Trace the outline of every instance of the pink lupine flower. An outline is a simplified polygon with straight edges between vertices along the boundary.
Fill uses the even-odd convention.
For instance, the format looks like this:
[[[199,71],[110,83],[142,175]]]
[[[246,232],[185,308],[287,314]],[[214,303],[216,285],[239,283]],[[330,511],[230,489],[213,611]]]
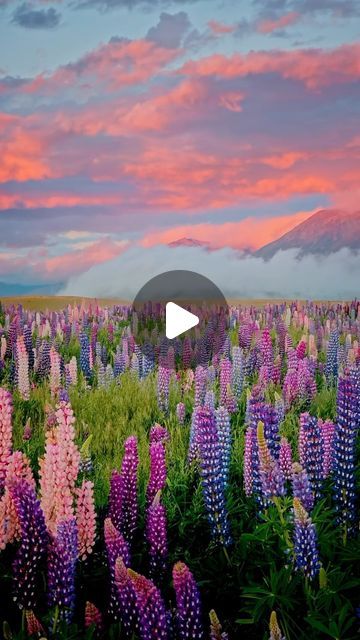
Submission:
[[[96,532],[96,515],[94,502],[93,483],[90,481],[83,481],[82,485],[76,491],[77,499],[76,516],[78,531],[78,549],[80,559],[84,560],[88,555],[92,553],[95,542]]]
[[[30,393],[29,370],[29,359],[28,354],[24,340],[24,336],[20,335],[17,339],[16,344],[17,373],[17,384],[20,394],[23,399],[29,399]]]
[[[91,602],[87,601],[85,607],[84,625],[86,629],[92,626],[94,626],[97,632],[101,634],[103,630],[103,622],[102,615],[98,608]]]
[[[26,610],[26,615],[27,635],[30,636],[35,635],[39,637],[44,635],[44,629],[41,623],[37,618],[32,610]]]
[[[57,395],[59,391],[61,384],[60,356],[54,347],[51,347],[50,352],[50,386],[51,394],[53,397]]]
[[[57,406],[56,415],[57,426],[47,432],[44,458],[40,459],[40,483],[41,503],[49,531],[55,536],[58,523],[72,518],[74,514],[75,483],[79,472],[80,456],[79,450],[75,443],[74,415],[70,404],[63,401]]]
[[[0,386],[0,490],[4,485],[4,484],[8,462],[11,455],[12,447],[12,398],[11,393]]]

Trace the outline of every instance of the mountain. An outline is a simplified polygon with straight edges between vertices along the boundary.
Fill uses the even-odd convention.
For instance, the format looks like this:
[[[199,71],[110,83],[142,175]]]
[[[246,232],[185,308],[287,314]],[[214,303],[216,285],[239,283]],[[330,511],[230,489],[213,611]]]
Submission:
[[[205,241],[195,240],[195,239],[183,237],[177,240],[173,241],[168,244],[169,247],[174,248],[181,246],[188,247],[207,247],[207,242]]]
[[[303,222],[276,240],[264,246],[258,250],[255,255],[262,257],[266,260],[271,259],[279,250],[299,249],[298,256],[301,257],[308,254],[328,255],[345,247],[355,250],[360,250],[360,211],[353,213],[349,213],[338,210],[320,210]]]
[[[31,284],[27,285],[18,283],[8,283],[0,282],[0,297],[7,297],[33,295],[54,295],[60,290],[64,283],[36,284]]]

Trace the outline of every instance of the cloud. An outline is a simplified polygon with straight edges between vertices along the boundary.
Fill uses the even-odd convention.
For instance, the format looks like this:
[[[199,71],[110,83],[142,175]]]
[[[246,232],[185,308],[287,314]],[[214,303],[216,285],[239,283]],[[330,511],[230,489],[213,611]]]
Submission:
[[[175,14],[171,14],[164,12],[161,13],[157,25],[150,28],[145,38],[156,43],[160,46],[165,48],[176,49],[181,46],[181,44],[185,35],[191,28],[191,24],[187,12],[182,11]]]
[[[296,23],[301,17],[299,13],[293,11],[279,17],[279,18],[273,20],[269,19],[261,20],[257,26],[257,30],[261,33],[265,34],[269,34],[283,30],[283,29]]]
[[[93,6],[101,10],[106,10],[126,8],[130,10],[139,8],[146,10],[152,9],[156,7],[168,7],[169,5],[180,6],[184,4],[193,4],[196,2],[200,2],[203,0],[75,0],[72,5],[79,9],[86,7]]]
[[[236,28],[236,25],[230,25],[216,21],[217,20],[210,20],[209,22],[208,20],[208,25],[211,31],[216,35],[222,35],[229,34],[234,32]]]
[[[251,256],[239,257],[238,252],[227,249],[215,252],[209,252],[194,248],[156,246],[148,250],[138,247],[133,247],[114,260],[93,268],[78,277],[71,278],[61,293],[68,295],[83,295],[105,297],[118,297],[132,299],[147,280],[165,270],[184,269],[193,270],[211,279],[223,292],[229,298],[277,298],[350,299],[358,295],[358,275],[360,267],[360,255],[344,249],[337,253],[324,258],[316,258],[310,255],[298,261],[296,250],[279,252],[269,261],[265,263],[262,259]]]
[[[154,232],[146,235],[140,243],[145,247],[149,247],[159,244],[168,244],[184,237],[203,242],[210,248],[222,248],[227,247],[244,250],[248,249],[255,250],[278,238],[311,216],[315,211],[301,212],[286,216],[278,216],[267,218],[245,218],[240,221],[215,224],[204,223],[176,226],[166,230]]]
[[[251,52],[244,55],[236,53],[230,56],[217,54],[198,60],[186,62],[179,72],[186,75],[201,77],[236,78],[273,73],[277,74],[286,79],[292,79],[301,82],[309,89],[318,89],[333,84],[351,82],[360,78],[360,67],[359,63],[360,51],[360,43],[355,43],[328,50],[316,48],[310,49],[283,51],[279,50]]]
[[[286,12],[295,11],[303,15],[326,14],[330,13],[334,17],[340,17],[345,18],[360,16],[360,6],[358,0],[255,0],[255,5],[261,7],[261,12],[263,16],[273,18],[278,17]]]
[[[57,10],[52,7],[45,9],[36,9],[30,4],[24,1],[13,13],[11,22],[20,26],[29,29],[55,29],[60,23],[61,19],[61,15]]]

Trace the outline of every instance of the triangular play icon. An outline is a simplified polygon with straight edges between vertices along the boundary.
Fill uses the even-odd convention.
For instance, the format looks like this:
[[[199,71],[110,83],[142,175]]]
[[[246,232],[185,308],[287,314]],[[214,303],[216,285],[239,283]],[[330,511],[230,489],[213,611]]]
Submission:
[[[166,336],[168,339],[172,339],[194,327],[199,324],[199,318],[195,315],[173,302],[168,302],[166,305]]]

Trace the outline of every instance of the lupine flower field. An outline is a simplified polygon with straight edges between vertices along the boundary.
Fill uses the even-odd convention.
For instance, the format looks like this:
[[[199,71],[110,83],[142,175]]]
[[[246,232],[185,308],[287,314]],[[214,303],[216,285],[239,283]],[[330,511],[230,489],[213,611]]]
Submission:
[[[26,638],[105,638],[126,640],[351,639],[359,638],[360,618],[359,451],[360,400],[360,302],[345,304],[292,302],[277,304],[231,306],[222,352],[213,355],[211,326],[204,336],[195,330],[169,343],[158,334],[164,314],[159,306],[145,318],[124,304],[106,308],[90,302],[69,306],[61,311],[34,312],[17,305],[0,307],[0,632],[6,640]],[[146,344],[139,348],[139,333]]]

